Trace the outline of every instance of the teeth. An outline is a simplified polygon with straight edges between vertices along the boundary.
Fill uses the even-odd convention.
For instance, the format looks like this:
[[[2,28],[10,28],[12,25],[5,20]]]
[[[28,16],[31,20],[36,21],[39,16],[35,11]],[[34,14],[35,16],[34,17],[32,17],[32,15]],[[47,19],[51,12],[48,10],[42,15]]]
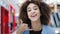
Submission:
[[[37,14],[33,15],[30,17],[35,17]]]

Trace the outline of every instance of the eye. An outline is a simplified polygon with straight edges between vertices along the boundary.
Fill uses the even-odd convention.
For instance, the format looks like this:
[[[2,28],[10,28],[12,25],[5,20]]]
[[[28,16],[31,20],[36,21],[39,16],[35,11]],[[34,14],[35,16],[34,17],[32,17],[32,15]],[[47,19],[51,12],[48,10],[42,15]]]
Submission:
[[[39,8],[34,8],[34,10],[37,10]]]
[[[29,12],[32,10],[27,10]]]

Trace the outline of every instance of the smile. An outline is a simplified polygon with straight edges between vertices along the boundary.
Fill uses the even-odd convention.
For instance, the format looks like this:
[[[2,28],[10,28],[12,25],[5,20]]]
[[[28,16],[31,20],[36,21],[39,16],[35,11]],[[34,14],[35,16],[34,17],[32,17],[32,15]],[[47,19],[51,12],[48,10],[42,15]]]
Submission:
[[[38,15],[36,14],[32,15],[30,16],[32,17],[36,17]]]

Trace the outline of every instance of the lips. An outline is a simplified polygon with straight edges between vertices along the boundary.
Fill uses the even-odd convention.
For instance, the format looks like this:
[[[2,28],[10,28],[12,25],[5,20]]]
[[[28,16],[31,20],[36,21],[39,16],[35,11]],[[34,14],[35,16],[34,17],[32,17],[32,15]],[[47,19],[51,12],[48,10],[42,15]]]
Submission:
[[[33,17],[37,16],[37,14],[36,14],[32,15],[30,16]]]

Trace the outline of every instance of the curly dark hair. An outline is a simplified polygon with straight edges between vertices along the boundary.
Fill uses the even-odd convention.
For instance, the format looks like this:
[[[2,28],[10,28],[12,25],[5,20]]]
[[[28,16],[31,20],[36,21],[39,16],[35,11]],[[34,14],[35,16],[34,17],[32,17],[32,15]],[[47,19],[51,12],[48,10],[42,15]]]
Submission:
[[[33,1],[27,1],[25,2],[24,2],[20,9],[19,19],[22,19],[24,23],[27,23],[30,28],[31,26],[31,21],[28,17],[27,12],[27,7],[30,3],[34,3],[35,4],[39,7],[40,11],[40,12],[42,16],[40,16],[41,24],[44,25],[48,25],[50,18],[50,12],[51,12],[50,8],[47,4],[43,2]]]

